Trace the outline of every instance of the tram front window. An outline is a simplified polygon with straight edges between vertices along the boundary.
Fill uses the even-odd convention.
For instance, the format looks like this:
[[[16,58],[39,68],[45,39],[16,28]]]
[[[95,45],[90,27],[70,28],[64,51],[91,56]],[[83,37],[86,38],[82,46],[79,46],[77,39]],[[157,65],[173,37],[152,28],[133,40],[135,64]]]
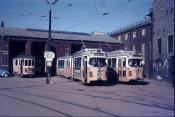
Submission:
[[[129,59],[128,61],[128,65],[132,67],[142,67],[143,66],[142,61],[144,60],[140,59]]]
[[[104,58],[91,58],[89,62],[89,64],[93,66],[94,67],[103,67],[107,65],[106,63],[106,59]]]

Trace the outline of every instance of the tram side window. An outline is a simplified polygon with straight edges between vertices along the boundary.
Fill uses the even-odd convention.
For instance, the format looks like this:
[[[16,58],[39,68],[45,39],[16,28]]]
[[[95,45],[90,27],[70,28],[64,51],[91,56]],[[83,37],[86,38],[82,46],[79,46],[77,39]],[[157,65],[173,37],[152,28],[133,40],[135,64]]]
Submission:
[[[58,68],[64,68],[64,60],[59,60],[58,63]]]
[[[25,60],[24,63],[25,66],[28,66],[28,60]]]
[[[28,66],[32,66],[32,61],[30,60],[28,60]]]
[[[75,58],[75,70],[80,70],[81,66],[81,57],[77,58]]]
[[[32,60],[32,66],[34,66],[34,60]]]
[[[116,58],[112,58],[112,67],[116,67]]]
[[[118,66],[121,67],[122,66],[121,61],[121,59],[118,59]]]
[[[126,58],[123,58],[123,67],[126,67]]]
[[[70,65],[70,61],[68,59],[67,61],[67,67],[71,66]]]
[[[15,60],[15,65],[18,66],[18,60]]]
[[[108,59],[108,67],[111,67],[111,59]]]

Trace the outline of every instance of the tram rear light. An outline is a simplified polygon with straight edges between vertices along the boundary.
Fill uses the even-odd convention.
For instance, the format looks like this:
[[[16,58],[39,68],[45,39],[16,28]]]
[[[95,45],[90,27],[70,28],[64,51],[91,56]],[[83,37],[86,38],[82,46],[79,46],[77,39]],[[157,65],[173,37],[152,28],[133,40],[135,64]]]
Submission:
[[[132,71],[129,71],[129,76],[132,76]]]
[[[89,77],[93,77],[93,73],[91,72],[89,72]]]

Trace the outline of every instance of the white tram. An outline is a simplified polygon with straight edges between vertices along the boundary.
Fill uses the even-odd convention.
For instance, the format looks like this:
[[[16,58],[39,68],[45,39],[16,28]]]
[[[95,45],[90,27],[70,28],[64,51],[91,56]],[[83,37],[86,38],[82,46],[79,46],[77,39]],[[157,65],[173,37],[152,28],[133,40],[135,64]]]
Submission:
[[[118,51],[114,51],[107,53],[109,73],[108,72],[109,76],[112,75],[114,75],[110,77],[115,77],[114,79],[119,81],[126,82],[130,81],[131,80],[143,80],[143,59],[141,55],[142,54],[136,54],[136,52],[135,51],[131,51],[117,50]]]
[[[31,56],[20,56],[18,57],[14,57],[13,60],[13,75],[28,76],[26,75],[31,76],[35,74],[35,57]]]
[[[105,52],[101,49],[87,48],[85,49],[84,49],[75,53],[71,56],[59,57],[57,60],[57,75],[63,75],[64,77],[76,79],[81,81],[84,83],[89,83],[92,81],[96,81],[100,80],[103,81],[107,81],[107,74],[106,76],[107,68],[107,63],[106,52]]]

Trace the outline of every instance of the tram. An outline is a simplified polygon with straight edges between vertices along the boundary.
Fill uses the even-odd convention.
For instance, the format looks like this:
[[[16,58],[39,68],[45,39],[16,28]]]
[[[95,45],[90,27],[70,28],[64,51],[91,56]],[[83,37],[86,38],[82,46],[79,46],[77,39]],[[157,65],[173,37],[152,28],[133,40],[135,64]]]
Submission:
[[[114,51],[107,53],[108,65],[108,76],[110,80],[110,77],[113,77],[113,79],[119,81],[123,82],[127,82],[133,80],[143,80],[143,58],[141,54],[136,54],[136,51],[132,51],[116,50],[118,51]]]
[[[87,84],[93,81],[107,81],[107,74],[106,76],[107,70],[107,62],[106,51],[105,53],[102,49],[94,48],[85,48],[87,49],[82,49],[82,50],[75,53],[71,56],[59,57],[57,60],[57,75],[61,75],[68,78],[72,78],[75,80],[79,80],[84,83],[88,83]]]
[[[40,73],[41,71],[41,61],[35,57],[30,55],[21,55],[17,57],[14,57],[13,60],[13,75],[27,76],[31,76],[30,77],[36,74],[36,73]]]

